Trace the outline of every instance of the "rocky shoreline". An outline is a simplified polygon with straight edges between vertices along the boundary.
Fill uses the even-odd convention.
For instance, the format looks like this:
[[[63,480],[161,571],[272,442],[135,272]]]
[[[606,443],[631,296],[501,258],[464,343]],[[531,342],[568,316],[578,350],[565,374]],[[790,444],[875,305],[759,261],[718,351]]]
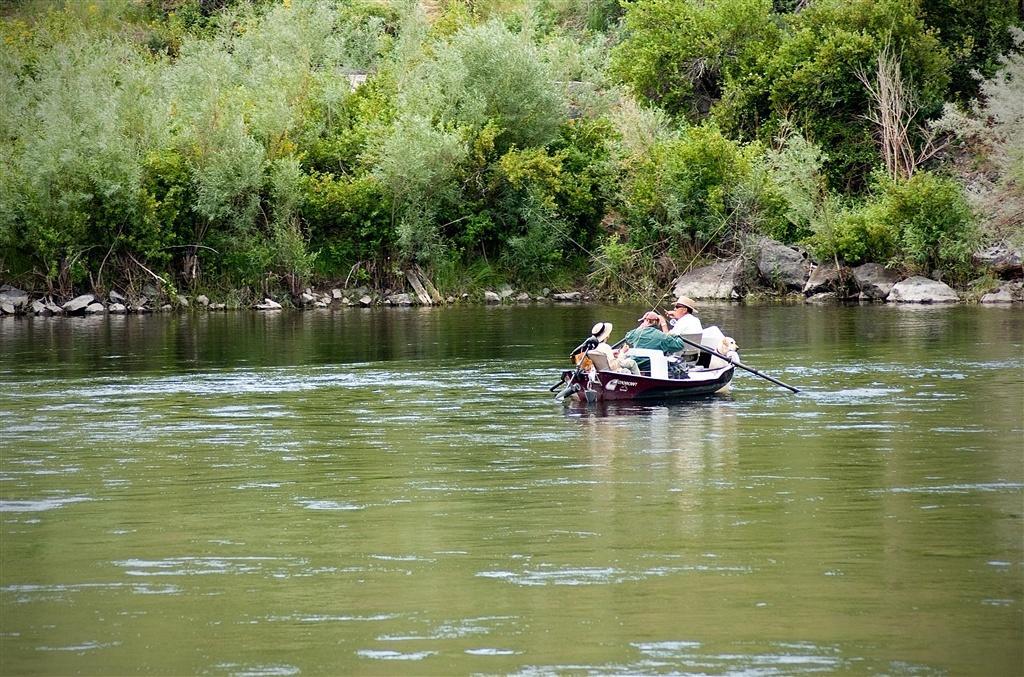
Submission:
[[[806,303],[871,302],[930,304],[977,302],[984,304],[1024,303],[1024,270],[1021,251],[1002,244],[975,254],[975,263],[989,274],[971,286],[983,289],[972,294],[959,292],[939,279],[905,274],[874,262],[854,267],[813,261],[805,250],[768,239],[759,239],[740,256],[691,270],[677,277],[670,289],[675,296],[686,295],[699,300],[739,300],[766,298],[802,299]],[[365,287],[346,289],[336,287],[320,290],[308,288],[294,298],[264,298],[252,304],[215,302],[202,293],[191,298],[180,294],[166,294],[152,284],[145,285],[140,293],[126,295],[113,289],[103,298],[89,292],[66,300],[43,294],[34,294],[6,284],[0,286],[0,315],[67,316],[138,314],[189,310],[220,311],[249,308],[259,311],[345,307],[413,306],[452,305],[461,303],[508,304],[549,303],[581,303],[601,299],[600,295],[582,290],[555,291],[545,288],[538,295],[506,285],[474,294],[443,297],[420,270],[413,268],[405,273],[410,288],[399,290],[375,290]]]

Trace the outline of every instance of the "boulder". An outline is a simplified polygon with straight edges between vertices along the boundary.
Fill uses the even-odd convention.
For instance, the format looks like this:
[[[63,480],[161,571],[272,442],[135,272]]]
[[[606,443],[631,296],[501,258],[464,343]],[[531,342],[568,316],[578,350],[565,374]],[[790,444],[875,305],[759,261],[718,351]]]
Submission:
[[[36,300],[31,303],[30,308],[31,312],[36,315],[49,315],[50,313],[46,304],[40,300]]]
[[[221,311],[226,309],[226,304],[222,303],[213,303],[209,305],[209,310],[214,311]]]
[[[102,303],[96,302],[90,304],[84,309],[84,313],[88,315],[92,315],[102,313],[106,310],[105,306]]]
[[[197,304],[205,307],[209,307],[210,303],[209,298],[205,295],[200,295],[195,298]]]
[[[982,303],[1019,303],[1024,302],[1024,280],[1004,282],[999,288],[991,289],[988,294],[983,295],[980,301]]]
[[[0,303],[0,314],[15,315],[15,308],[13,304],[9,302],[4,301]]]
[[[802,290],[809,275],[811,263],[806,252],[798,248],[782,244],[769,238],[764,238],[757,242],[757,268],[763,280],[769,285],[776,288],[791,290]]]
[[[985,304],[1008,303],[1013,303],[1014,299],[1012,294],[1008,288],[1000,288],[995,291],[986,294],[981,297],[980,303]]]
[[[29,305],[29,296],[27,292],[16,288],[5,285],[5,288],[0,293],[0,303],[11,305],[16,311],[20,310],[27,309]]]
[[[120,303],[111,303],[108,307],[108,312],[112,314],[127,314],[127,308],[124,304]]]
[[[127,305],[128,303],[126,298],[121,294],[115,290],[111,290],[108,296],[109,300],[111,304],[118,304]]]
[[[484,299],[485,303],[490,304],[497,304],[501,303],[501,298],[498,294],[493,291],[488,290],[484,292]]]
[[[391,305],[402,306],[409,306],[413,305],[413,298],[411,294],[407,293],[396,293],[398,294],[393,294],[386,299]]]
[[[257,304],[253,307],[258,310],[278,310],[282,308],[281,304],[269,298],[265,298],[262,303]]]
[[[299,296],[299,301],[301,305],[310,305],[314,303],[316,299],[314,297],[311,292],[308,290],[303,292]]]
[[[853,269],[854,279],[861,293],[861,298],[868,299],[878,299],[883,300],[888,297],[893,287],[899,279],[899,274],[876,263],[866,263]]]
[[[821,292],[811,295],[805,299],[805,303],[812,304],[828,304],[837,302],[841,300],[841,296],[835,292]]]
[[[314,307],[319,308],[326,308],[330,305],[326,302],[322,301],[317,301],[314,303]]]
[[[62,307],[63,312],[66,314],[80,314],[84,312],[87,307],[95,301],[95,296],[92,294],[83,294],[65,303]]]
[[[888,297],[888,301],[900,303],[952,303],[960,300],[956,292],[944,283],[921,276],[914,276],[901,281],[894,285]]]
[[[696,299],[737,299],[741,297],[743,286],[743,263],[741,259],[735,259],[730,261],[723,261],[707,266],[694,269],[678,277],[673,284],[673,292],[675,297],[686,296]]]
[[[556,293],[551,296],[555,301],[564,302],[579,302],[582,298],[582,293],[577,291],[572,292]]]
[[[330,295],[332,300],[342,300],[344,296],[342,290],[337,288],[335,288],[330,291]]]
[[[976,265],[983,266],[989,269],[992,273],[1001,278],[1008,279],[1024,277],[1024,268],[1022,251],[1020,247],[1014,247],[1006,242],[1001,242],[973,253],[973,260]]]
[[[527,303],[531,301],[529,294],[525,292],[522,292],[515,296],[514,300],[518,303]]]
[[[851,271],[844,266],[838,266],[832,262],[812,267],[810,274],[802,290],[805,295],[815,295],[827,292],[836,292],[837,296],[845,296],[847,291],[847,282],[851,277]]]
[[[371,296],[365,293],[359,300],[359,305],[364,307],[368,307],[372,304],[373,300]]]
[[[58,305],[51,300],[48,300],[45,305],[50,314],[57,315],[63,314],[63,309]]]
[[[160,307],[160,311],[163,312],[168,312],[174,309],[173,308],[170,303],[168,303],[161,306]]]

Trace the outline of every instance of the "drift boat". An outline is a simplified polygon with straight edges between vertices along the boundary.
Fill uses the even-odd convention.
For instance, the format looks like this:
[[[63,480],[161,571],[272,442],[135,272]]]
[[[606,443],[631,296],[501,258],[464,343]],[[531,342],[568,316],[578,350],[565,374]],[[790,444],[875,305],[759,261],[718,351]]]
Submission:
[[[596,345],[585,342],[569,356],[573,359],[584,354],[587,359],[581,359],[575,369],[562,371],[561,381],[549,390],[560,390],[555,400],[588,403],[617,400],[694,398],[712,395],[727,388],[733,377],[740,358],[734,350],[724,355],[716,351],[724,336],[717,327],[713,326],[687,340],[687,349],[679,355],[667,356],[659,350],[631,348],[628,355],[634,358],[646,358],[649,367],[639,375],[612,370],[604,353],[593,349]]]

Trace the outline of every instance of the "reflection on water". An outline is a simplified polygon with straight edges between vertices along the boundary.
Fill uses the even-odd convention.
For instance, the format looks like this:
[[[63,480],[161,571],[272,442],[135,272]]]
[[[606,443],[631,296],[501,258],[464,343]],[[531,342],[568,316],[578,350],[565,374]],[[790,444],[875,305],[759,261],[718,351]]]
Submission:
[[[727,328],[744,348],[744,361],[802,389],[795,396],[747,373],[737,374],[731,393],[699,401],[562,407],[547,392],[570,349],[597,319],[630,327],[636,308],[486,308],[61,319],[0,319],[0,667],[4,674],[133,673],[293,674],[346,673],[834,673],[1017,674],[1024,659],[1022,505],[1024,493],[1024,314],[1013,310],[707,306],[701,317]]]

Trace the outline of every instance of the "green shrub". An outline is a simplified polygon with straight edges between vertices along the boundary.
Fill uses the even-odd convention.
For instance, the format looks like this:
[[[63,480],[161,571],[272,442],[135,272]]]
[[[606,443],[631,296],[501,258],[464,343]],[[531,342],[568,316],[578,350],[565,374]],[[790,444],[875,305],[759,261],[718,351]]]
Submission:
[[[886,209],[886,219],[900,231],[901,253],[905,262],[927,274],[937,269],[961,281],[969,274],[971,255],[978,242],[973,216],[962,189],[954,180],[927,172],[919,172],[906,182],[889,184],[885,187],[883,203]]]
[[[807,241],[817,256],[826,259],[836,257],[851,265],[870,261],[901,265],[927,275],[937,270],[956,281],[963,281],[969,273],[970,256],[977,244],[977,235],[972,213],[961,188],[955,181],[927,172],[919,172],[907,181],[900,182],[878,179],[872,196],[859,205],[842,208],[825,209],[815,222],[816,233]]]
[[[729,234],[728,226],[736,203],[736,189],[750,174],[752,153],[724,137],[715,127],[704,126],[687,129],[675,138],[656,142],[645,156],[629,158],[620,199],[623,215],[630,228],[630,242],[639,248],[662,241],[664,250],[679,251],[687,247],[698,247]]]

